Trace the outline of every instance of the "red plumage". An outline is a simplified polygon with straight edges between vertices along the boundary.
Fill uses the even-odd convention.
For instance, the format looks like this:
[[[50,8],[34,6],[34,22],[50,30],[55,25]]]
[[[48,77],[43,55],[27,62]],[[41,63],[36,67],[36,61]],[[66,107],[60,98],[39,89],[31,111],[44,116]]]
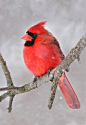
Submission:
[[[53,70],[65,57],[60,48],[60,46],[58,42],[54,36],[48,31],[44,28],[46,21],[45,22],[41,22],[33,26],[29,29],[28,29],[26,33],[22,38],[22,39],[26,40],[26,42],[23,51],[23,55],[25,63],[28,69],[36,76],[41,76],[45,74],[48,70],[52,68]],[[70,107],[74,109],[79,108],[80,108],[80,104],[78,99],[75,93],[66,76],[64,72],[63,74],[59,81],[59,84],[58,84],[65,98],[65,99]]]

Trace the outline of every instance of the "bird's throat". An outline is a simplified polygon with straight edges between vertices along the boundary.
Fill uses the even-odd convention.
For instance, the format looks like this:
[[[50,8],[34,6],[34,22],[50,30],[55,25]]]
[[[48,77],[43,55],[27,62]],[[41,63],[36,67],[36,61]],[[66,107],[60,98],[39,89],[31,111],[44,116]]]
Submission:
[[[25,46],[32,46],[34,43],[33,39],[32,41],[26,41],[24,45]]]

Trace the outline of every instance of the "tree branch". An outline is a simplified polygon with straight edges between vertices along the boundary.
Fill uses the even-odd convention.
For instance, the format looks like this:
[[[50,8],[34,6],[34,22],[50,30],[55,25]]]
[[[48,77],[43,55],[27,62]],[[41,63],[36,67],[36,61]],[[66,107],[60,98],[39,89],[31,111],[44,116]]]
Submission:
[[[9,107],[7,108],[9,113],[10,113],[12,109],[12,105],[13,99],[15,95],[11,95],[10,98],[9,103]]]
[[[12,80],[10,73],[6,65],[6,63],[3,58],[0,52],[0,65],[1,65],[5,76],[7,81],[7,86],[9,87],[13,87],[14,86]],[[8,112],[11,112],[12,107],[13,95],[11,95],[10,98],[9,105]],[[4,100],[9,94],[9,90],[8,92],[0,96],[0,101]]]
[[[46,74],[37,79],[37,83],[37,87],[36,87],[36,83],[35,85],[34,82],[30,82],[30,83],[23,85],[25,86],[19,87],[15,87],[13,84],[10,74],[6,65],[6,63],[2,57],[0,53],[0,63],[4,72],[5,78],[6,76],[7,84],[8,87],[2,88],[0,88],[0,91],[4,91],[6,90],[8,91],[4,94],[0,96],[0,101],[1,101],[7,97],[10,96],[9,109],[8,107],[9,111],[10,112],[12,108],[12,102],[15,95],[18,94],[22,93],[27,92],[40,86],[41,85],[46,82],[51,81],[53,81],[51,88],[51,94],[49,100],[48,108],[51,109],[55,96],[56,90],[58,83],[59,79],[62,75],[64,71],[68,68],[75,59],[77,59],[80,64],[80,55],[82,51],[86,46],[86,33],[80,40],[77,44],[70,52],[70,54],[68,54],[68,55],[57,67],[50,72],[50,75]]]
[[[8,86],[13,86],[13,84],[10,73],[6,65],[6,60],[5,62],[0,52],[0,65],[1,65],[5,76],[7,81],[7,86],[10,87]]]

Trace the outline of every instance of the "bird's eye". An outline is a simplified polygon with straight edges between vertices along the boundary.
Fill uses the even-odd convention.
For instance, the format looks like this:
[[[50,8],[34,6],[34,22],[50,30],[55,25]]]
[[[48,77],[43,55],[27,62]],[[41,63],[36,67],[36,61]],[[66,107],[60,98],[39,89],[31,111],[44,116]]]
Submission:
[[[35,34],[34,32],[32,38],[36,38],[37,36],[36,32]]]

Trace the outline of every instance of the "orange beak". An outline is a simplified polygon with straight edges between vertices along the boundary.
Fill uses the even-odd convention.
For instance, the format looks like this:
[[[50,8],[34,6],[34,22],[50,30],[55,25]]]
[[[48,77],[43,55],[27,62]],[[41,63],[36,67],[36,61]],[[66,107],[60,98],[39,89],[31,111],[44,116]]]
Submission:
[[[22,39],[28,41],[32,41],[32,37],[30,35],[26,34],[20,39]]]

